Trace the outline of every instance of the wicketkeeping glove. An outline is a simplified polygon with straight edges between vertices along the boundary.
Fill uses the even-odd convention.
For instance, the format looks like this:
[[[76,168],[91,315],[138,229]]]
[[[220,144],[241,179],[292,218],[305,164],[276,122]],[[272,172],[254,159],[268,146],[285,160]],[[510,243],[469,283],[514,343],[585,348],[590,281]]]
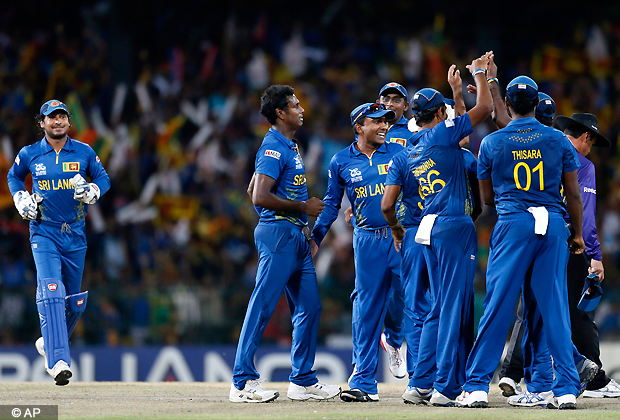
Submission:
[[[16,208],[23,219],[28,220],[35,220],[37,217],[37,209],[38,203],[42,201],[37,194],[30,195],[27,191],[18,191],[13,197],[14,203]]]
[[[76,174],[70,181],[75,186],[74,199],[78,201],[84,202],[86,204],[93,204],[99,199],[100,195],[100,190],[98,186],[93,183],[88,183],[80,174]]]

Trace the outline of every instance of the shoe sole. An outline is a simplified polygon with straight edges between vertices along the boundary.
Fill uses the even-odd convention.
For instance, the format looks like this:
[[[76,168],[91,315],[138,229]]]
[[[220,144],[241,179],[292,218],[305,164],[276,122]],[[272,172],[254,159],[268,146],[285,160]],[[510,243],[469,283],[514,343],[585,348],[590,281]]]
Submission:
[[[498,385],[502,391],[502,395],[505,397],[508,397],[516,395],[516,391],[511,385],[504,383]]]
[[[345,402],[358,402],[362,403],[367,402],[378,402],[378,401],[370,399],[371,398],[359,399],[355,397],[340,393],[340,399]]]
[[[403,394],[402,397],[405,404],[423,405],[427,405],[427,400],[425,400],[419,397],[416,397],[405,394]]]
[[[336,397],[340,395],[340,391],[338,393],[332,396],[327,396],[325,397],[317,395],[311,394],[312,395],[292,396],[288,394],[287,393],[287,397],[292,400],[298,401],[317,400],[328,400]]]
[[[256,400],[247,398],[231,398],[229,395],[229,401],[235,403],[268,403],[276,400],[279,396],[279,392],[276,392],[274,396],[268,399],[264,400]]]
[[[381,335],[380,344],[384,351],[388,352],[384,343],[385,340],[385,342],[387,341],[384,334]],[[392,370],[390,366],[390,369],[389,369],[393,376],[398,379],[402,379],[406,377],[408,375],[406,374],[405,374],[401,376],[396,375]]]
[[[63,370],[65,371],[61,371],[54,379],[56,385],[61,386],[67,385],[69,382],[69,380],[72,376],[72,372],[69,370]]]
[[[532,408],[541,407],[543,408],[548,406],[548,403],[544,402],[539,403],[535,404],[524,404],[512,403],[508,402],[509,405],[515,407],[521,407]]]
[[[456,405],[463,408],[488,408],[488,402],[480,401],[475,401],[477,402],[473,402],[467,405]]]
[[[562,404],[558,407],[552,404],[548,404],[547,407],[549,409],[571,410],[573,410],[577,408],[575,403],[569,402],[571,403],[564,403]]]

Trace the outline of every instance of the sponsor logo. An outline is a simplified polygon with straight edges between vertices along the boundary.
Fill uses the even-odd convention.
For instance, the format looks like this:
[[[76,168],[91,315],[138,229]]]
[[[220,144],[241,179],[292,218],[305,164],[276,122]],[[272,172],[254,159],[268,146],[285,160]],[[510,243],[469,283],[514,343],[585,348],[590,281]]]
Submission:
[[[279,160],[281,156],[281,153],[273,150],[266,150],[265,152],[265,156],[271,157]]]
[[[80,163],[78,162],[63,162],[63,172],[79,172],[80,168]]]
[[[453,119],[447,119],[446,122],[446,127],[453,127],[455,124]]]
[[[596,194],[596,189],[591,188],[587,187],[585,187],[584,186],[583,191],[587,193],[591,193]]]
[[[35,176],[39,176],[46,175],[46,166],[42,163],[38,163],[36,164],[35,165]]]
[[[53,292],[57,290],[57,284],[53,283],[51,283],[48,285],[48,289]]]
[[[20,164],[20,160],[19,156],[16,156],[15,161],[15,162],[18,166]]]
[[[77,299],[76,305],[78,306],[82,306],[84,303],[84,299],[79,299],[78,301]]]
[[[390,163],[377,165],[378,171],[380,175],[384,175],[388,173],[389,165],[390,167],[391,161]]]
[[[401,145],[406,148],[407,140],[403,138],[392,138],[391,141],[392,143],[396,143]]]
[[[297,156],[295,156],[294,159],[296,165],[296,169],[303,169],[303,163],[301,157]]]
[[[38,244],[33,244],[33,248],[37,249],[38,248]]]
[[[97,155],[96,157],[96,161],[99,163],[100,163],[100,159]]]
[[[351,178],[351,182],[358,182],[363,180],[362,174],[360,170],[357,168],[352,168],[354,169],[349,169]]]

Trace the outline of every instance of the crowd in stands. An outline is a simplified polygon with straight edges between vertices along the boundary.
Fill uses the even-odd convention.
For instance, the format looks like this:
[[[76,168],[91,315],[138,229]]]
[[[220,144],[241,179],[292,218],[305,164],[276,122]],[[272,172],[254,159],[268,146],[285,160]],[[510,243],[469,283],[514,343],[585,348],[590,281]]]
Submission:
[[[324,196],[329,159],[352,141],[349,113],[359,104],[376,100],[380,87],[391,80],[404,84],[410,93],[429,85],[448,95],[447,68],[454,62],[460,68],[465,86],[472,81],[464,66],[483,52],[494,49],[502,88],[514,75],[529,74],[557,103],[557,116],[586,111],[597,114],[603,134],[613,142],[610,149],[596,150],[588,157],[597,165],[597,218],[606,271],[603,297],[596,314],[602,340],[620,337],[620,165],[617,142],[620,132],[620,26],[603,14],[597,23],[587,21],[538,38],[522,37],[506,44],[500,23],[463,35],[470,28],[458,11],[426,13],[427,18],[412,26],[394,19],[382,23],[367,1],[352,9],[340,0],[292,19],[278,7],[241,11],[191,2],[175,9],[158,0],[134,11],[112,0],[84,3],[74,9],[34,16],[27,9],[33,1],[4,6],[0,19],[0,171],[4,179],[19,149],[42,138],[33,121],[41,104],[52,97],[66,102],[72,115],[71,137],[93,145],[110,176],[113,186],[90,211],[88,221],[88,250],[82,290],[89,290],[88,307],[72,338],[73,344],[135,345],[150,344],[235,344],[254,282],[257,260],[252,234],[258,217],[245,191],[253,171],[255,153],[269,125],[259,113],[261,92],[272,83],[292,85],[304,109],[304,126],[298,132],[311,196]],[[32,344],[40,334],[34,297],[37,278],[29,246],[28,224],[16,212],[5,180],[0,187],[0,344]],[[334,225],[315,259],[323,308],[318,341],[325,343],[334,337],[350,335],[353,280],[352,229],[340,218]],[[487,208],[477,224],[480,244],[479,266],[476,278],[478,319],[481,313],[489,235],[495,220],[493,211]],[[290,318],[285,300],[281,300],[263,339],[279,344],[290,340]],[[469,147],[476,155],[481,139],[495,128],[490,120],[472,134]],[[404,2],[400,14],[416,12]],[[465,93],[469,107],[476,98]]]

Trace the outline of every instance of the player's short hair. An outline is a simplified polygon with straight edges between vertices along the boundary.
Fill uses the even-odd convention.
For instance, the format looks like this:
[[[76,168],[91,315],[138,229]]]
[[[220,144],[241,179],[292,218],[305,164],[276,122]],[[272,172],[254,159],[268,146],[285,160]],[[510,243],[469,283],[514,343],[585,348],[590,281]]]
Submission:
[[[532,97],[531,94],[524,90],[513,92],[512,96],[507,96],[508,102],[512,110],[517,114],[522,115],[526,115],[534,110],[539,101],[538,97]]]
[[[435,117],[435,115],[443,106],[444,110],[446,106],[444,102],[440,104],[435,106],[428,109],[419,111],[414,113],[413,116],[417,125],[420,125],[430,123]],[[414,101],[412,105],[414,107],[418,104]]]
[[[553,125],[553,117],[538,115],[535,116],[535,117],[540,123],[549,127],[552,127]]]
[[[260,112],[268,121],[273,126],[277,121],[277,115],[276,110],[281,109],[287,111],[288,107],[289,97],[294,95],[294,90],[291,86],[285,85],[272,85],[266,89],[261,97],[261,107]]]

